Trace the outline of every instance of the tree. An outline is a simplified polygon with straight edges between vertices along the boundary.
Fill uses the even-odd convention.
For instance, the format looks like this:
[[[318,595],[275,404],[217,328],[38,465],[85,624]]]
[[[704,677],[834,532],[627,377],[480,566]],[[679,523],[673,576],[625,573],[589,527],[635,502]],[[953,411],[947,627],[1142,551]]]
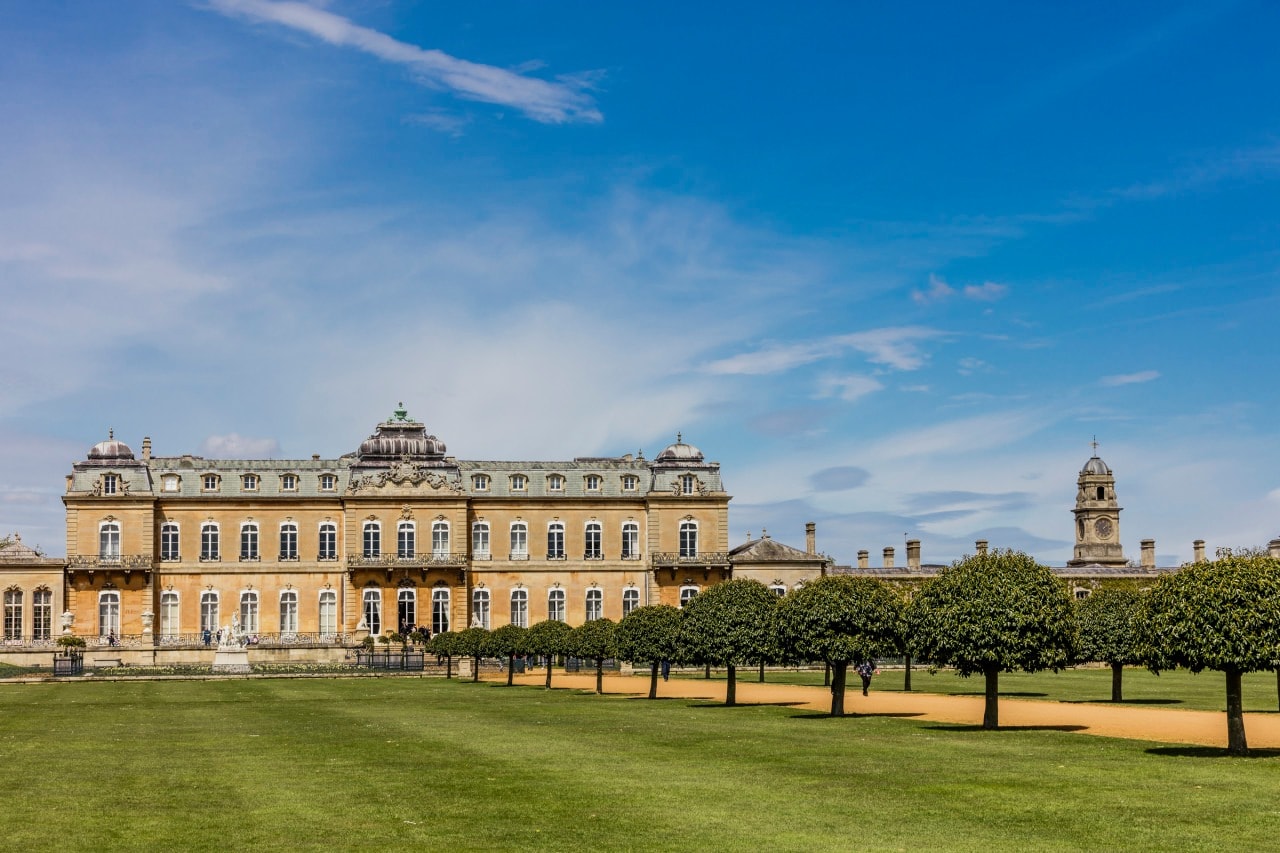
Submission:
[[[1280,560],[1259,554],[1225,555],[1218,560],[1196,563],[1160,578],[1145,599],[1141,620],[1140,653],[1152,672],[1182,666],[1198,673],[1208,668],[1225,674],[1228,753],[1236,755],[1248,754],[1242,707],[1241,676],[1247,672],[1273,669],[1280,658]]]
[[[901,600],[884,582],[871,578],[836,575],[819,578],[788,594],[778,605],[777,622],[781,643],[790,653],[807,660],[823,660],[832,667],[831,716],[843,716],[847,669],[851,663],[871,660],[897,652],[901,629]]]
[[[484,653],[489,632],[484,628],[472,627],[457,633],[454,645],[455,653],[461,657],[465,656],[473,658],[473,680],[478,682],[479,678],[480,661]]]
[[[1111,702],[1122,702],[1122,681],[1123,667],[1127,664],[1137,664],[1142,662],[1139,650],[1139,627],[1143,595],[1132,588],[1102,588],[1077,604],[1080,640],[1080,660],[1102,662],[1111,666],[1112,672]]]
[[[485,644],[485,655],[507,659],[507,686],[512,686],[514,671],[514,659],[516,655],[524,653],[527,629],[513,624],[509,624],[499,627],[488,634]]]
[[[439,657],[444,657],[446,661],[446,679],[452,678],[452,657],[457,654],[456,645],[457,633],[445,631],[436,634],[427,642],[426,649]]]
[[[545,688],[551,689],[553,659],[557,655],[565,653],[565,648],[568,635],[572,630],[566,623],[558,620],[548,619],[533,625],[526,636],[526,648],[529,653],[546,656],[547,660]]]
[[[604,660],[614,654],[613,641],[616,624],[606,618],[587,621],[572,630],[567,639],[566,651],[576,657],[594,660],[596,667],[596,693],[602,695],[602,673]]]
[[[998,729],[998,678],[1000,671],[1062,669],[1074,657],[1078,640],[1073,607],[1064,583],[1026,554],[1010,550],[996,550],[963,558],[923,584],[908,608],[908,635],[910,648],[918,659],[937,665],[952,665],[962,677],[981,672],[985,680],[984,729]]]
[[[685,605],[679,638],[680,648],[690,657],[702,662],[725,665],[727,672],[726,706],[736,705],[736,668],[739,664],[756,660],[768,650],[772,633],[772,614],[779,598],[763,584],[750,579],[734,579],[713,586],[697,594]]]
[[[634,609],[618,623],[614,633],[614,643],[618,657],[631,663],[648,662],[651,668],[651,678],[648,698],[656,699],[660,661],[676,659],[678,652],[678,638],[681,622],[681,610],[670,605],[652,605]]]

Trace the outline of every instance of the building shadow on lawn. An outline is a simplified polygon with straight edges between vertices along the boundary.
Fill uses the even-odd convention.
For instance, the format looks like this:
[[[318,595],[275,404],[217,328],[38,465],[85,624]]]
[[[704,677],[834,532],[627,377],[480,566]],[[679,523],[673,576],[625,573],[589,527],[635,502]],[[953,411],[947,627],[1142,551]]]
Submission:
[[[998,695],[1002,698],[1036,698],[1047,697],[1049,694],[1041,692],[1010,692],[1000,691]],[[986,696],[984,689],[970,692],[957,692],[943,695],[964,696]]]
[[[985,729],[982,725],[949,725],[944,724],[924,727],[932,730],[960,732],[973,732],[990,731],[1013,732],[1045,731],[1072,732],[1087,730],[1088,726],[1082,725],[1065,724],[1059,725],[1002,725],[994,730]]]
[[[1184,700],[1173,698],[1149,698],[1141,699],[1122,700],[1118,702],[1108,699],[1062,699],[1057,701],[1066,704],[1099,704],[1120,706],[1131,705],[1165,705],[1182,704]]]
[[[707,701],[695,701],[689,703],[687,707],[698,709],[715,709],[761,707],[804,707],[807,703],[803,701],[755,702],[738,702],[731,707],[723,702]]]
[[[926,716],[923,712],[894,712],[864,713],[846,712],[842,718],[869,718],[873,717],[894,718],[909,718]],[[828,712],[812,712],[791,715],[791,719],[810,720],[820,720],[841,719],[841,717],[835,717]]]
[[[1149,754],[1160,756],[1173,757],[1208,758],[1280,758],[1280,749],[1272,748],[1250,749],[1248,754],[1244,756],[1231,755],[1226,748],[1220,747],[1192,746],[1164,746],[1150,748],[1145,751]]]

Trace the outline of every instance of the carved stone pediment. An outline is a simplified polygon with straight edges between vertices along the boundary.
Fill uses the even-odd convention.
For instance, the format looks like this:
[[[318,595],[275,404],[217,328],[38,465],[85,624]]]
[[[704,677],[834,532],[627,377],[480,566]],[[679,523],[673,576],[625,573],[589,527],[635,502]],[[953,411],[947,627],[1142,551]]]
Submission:
[[[395,463],[387,470],[358,477],[352,477],[347,489],[348,494],[366,491],[379,491],[399,494],[404,493],[443,492],[460,495],[464,494],[461,484],[453,481],[443,474],[429,470],[418,464],[406,460]]]

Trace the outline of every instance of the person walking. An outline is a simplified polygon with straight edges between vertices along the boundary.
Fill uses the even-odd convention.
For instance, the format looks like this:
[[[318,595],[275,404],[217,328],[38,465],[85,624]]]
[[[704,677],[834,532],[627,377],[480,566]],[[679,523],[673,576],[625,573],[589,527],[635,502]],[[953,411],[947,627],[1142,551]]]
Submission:
[[[862,695],[867,696],[873,675],[879,673],[872,661],[865,661],[857,666],[857,671],[861,679],[862,685]]]

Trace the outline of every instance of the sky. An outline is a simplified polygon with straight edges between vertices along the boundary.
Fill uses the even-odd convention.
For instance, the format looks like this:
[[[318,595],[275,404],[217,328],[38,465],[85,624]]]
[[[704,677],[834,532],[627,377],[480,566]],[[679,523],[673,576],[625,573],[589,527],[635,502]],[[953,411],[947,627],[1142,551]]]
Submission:
[[[401,402],[461,459],[553,459],[659,451],[678,434],[720,463],[730,502],[731,546],[761,533],[803,547],[805,521],[817,522],[819,549],[843,564],[919,537],[925,562],[951,562],[983,538],[1059,565],[1071,557],[1076,473],[1096,449],[1116,474],[1126,555],[1152,537],[1162,566],[1189,560],[1197,537],[1213,548],[1263,544],[1280,533],[1279,351],[1280,291],[1280,5],[1269,3],[445,3],[375,0],[48,1],[0,4],[0,528],[54,555],[64,554],[63,475],[112,429],[136,451],[149,435],[157,455],[290,459],[350,453]]]

